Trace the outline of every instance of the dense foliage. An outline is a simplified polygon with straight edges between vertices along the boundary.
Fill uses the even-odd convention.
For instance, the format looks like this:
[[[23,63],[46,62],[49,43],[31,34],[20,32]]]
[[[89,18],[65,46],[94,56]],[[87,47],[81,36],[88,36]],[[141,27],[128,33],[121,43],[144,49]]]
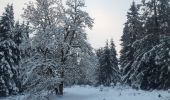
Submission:
[[[129,28],[125,23],[124,33],[122,37],[122,44],[123,48],[121,54],[121,65],[123,78],[122,79],[123,83],[130,85],[136,88],[139,88],[147,90],[154,89],[166,89],[170,88],[170,85],[168,85],[170,81],[169,58],[169,33],[170,26],[169,25],[170,21],[168,16],[170,15],[170,7],[169,0],[143,0],[141,4],[140,3],[140,7],[139,11],[137,10],[132,10],[134,9],[138,9],[138,6],[133,2],[132,6],[131,7],[130,12],[127,17],[128,18],[127,23],[130,23],[131,26]],[[135,35],[135,39],[130,37],[134,37],[132,36]],[[131,34],[129,38],[128,34],[131,33]],[[140,22],[140,24],[138,23],[133,23],[136,22]],[[133,14],[133,17],[129,16]],[[127,41],[132,41],[131,43]],[[141,27],[136,27],[136,26],[140,26]],[[133,21],[129,21],[129,19],[131,20]]]

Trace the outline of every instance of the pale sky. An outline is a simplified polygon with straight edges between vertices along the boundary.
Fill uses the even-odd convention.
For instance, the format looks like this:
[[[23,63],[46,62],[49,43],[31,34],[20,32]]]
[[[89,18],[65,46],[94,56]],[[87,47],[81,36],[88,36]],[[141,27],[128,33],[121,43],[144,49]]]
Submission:
[[[120,43],[121,43],[120,40],[123,30],[124,24],[126,22],[126,18],[127,12],[133,0],[86,0],[86,9],[90,16],[95,19],[94,22],[95,22],[94,26],[92,30],[87,30],[88,35],[88,39],[92,46],[92,47],[96,49],[105,45],[105,41],[108,39],[113,38],[114,41],[116,46],[117,51],[119,52],[121,48]],[[15,19],[18,20],[22,18],[20,16],[23,12],[24,3],[26,3],[31,0],[0,0],[0,5],[1,3],[0,10],[0,17],[2,14],[3,11],[4,13],[4,7],[9,3],[13,3],[14,5],[14,7]],[[134,0],[139,2],[141,0]]]

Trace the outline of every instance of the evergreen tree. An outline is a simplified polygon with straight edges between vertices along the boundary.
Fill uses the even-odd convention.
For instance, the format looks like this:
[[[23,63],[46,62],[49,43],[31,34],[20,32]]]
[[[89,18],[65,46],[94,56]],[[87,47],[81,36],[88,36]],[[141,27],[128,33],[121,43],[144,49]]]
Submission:
[[[118,61],[116,55],[115,45],[114,44],[112,39],[111,42],[110,47],[107,40],[105,47],[98,50],[97,49],[97,54],[99,61],[99,68],[97,69],[98,79],[97,77],[98,83],[99,85],[103,85],[108,86],[112,84],[110,83],[112,83],[116,84],[119,80],[120,78],[119,74],[120,76],[118,65]]]
[[[169,62],[168,64],[169,57],[168,53],[169,47],[167,47],[169,44],[169,18],[166,16],[169,16],[169,1],[167,0],[150,0],[146,2],[143,0],[143,9],[142,7],[143,12],[142,14],[144,25],[144,32],[143,37],[133,42],[132,46],[134,50],[133,54],[132,58],[133,56],[134,61],[131,63],[129,71],[126,72],[129,73],[125,75],[125,79],[129,79],[130,83],[128,83],[134,87],[144,89],[166,89],[170,86],[166,83],[169,83],[169,76],[168,76],[170,72],[169,69]]]
[[[168,0],[149,0],[148,2],[144,2],[143,4],[146,10],[143,12],[147,15],[143,16],[146,18],[145,21],[146,22],[144,26],[146,31],[145,32],[145,37],[142,39],[135,42],[137,43],[134,43],[134,48],[135,46],[136,51],[134,54],[136,60],[132,65],[134,70],[133,74],[130,77],[130,78],[133,82],[133,84],[136,88],[137,87],[144,89],[165,89],[169,88],[169,84],[168,86],[166,82],[169,82],[169,78],[167,77],[169,74],[169,70],[167,70],[169,65],[166,62],[168,62],[168,58],[169,59],[166,51],[167,50],[170,49],[165,45],[169,45],[167,41],[168,40],[167,37],[169,33],[169,27],[168,22],[169,24],[169,18],[166,16],[169,16],[169,5]],[[165,65],[158,64],[161,62],[162,63],[166,63]],[[160,57],[165,60],[163,62],[160,58]],[[161,48],[165,48],[166,50],[162,50]],[[166,77],[166,79],[164,78],[162,77]]]
[[[113,75],[112,78],[112,82],[116,84],[118,82],[120,82],[120,73],[118,65],[118,61],[117,54],[115,47],[115,45],[113,39],[111,39],[110,44],[110,52],[111,62],[113,73],[112,71]]]
[[[162,35],[164,35],[169,36],[170,34],[170,27],[169,29],[170,25],[170,8],[169,3],[170,1],[168,0],[159,0],[159,4],[157,5],[158,7],[157,6],[158,14],[158,18],[160,25],[160,31]]]
[[[5,11],[2,16],[0,22],[0,85],[1,83],[0,90],[0,96],[7,96],[12,94],[16,94],[18,92],[19,82],[18,77],[19,61],[20,55],[18,47],[13,40],[13,34],[14,24],[14,20],[13,5],[7,5],[7,8],[6,6]]]
[[[14,29],[14,38],[13,36],[14,40],[14,41],[17,45],[18,46],[21,44],[22,40],[22,32],[21,27],[18,20],[15,24]]]
[[[105,78],[103,74],[102,68],[104,68],[100,65],[103,63],[103,54],[104,56],[103,50],[104,52],[103,48],[99,48],[101,49],[96,50],[96,54],[98,58],[98,68],[96,70],[97,78],[96,76],[97,84],[97,85],[101,85],[104,84],[104,80]]]
[[[131,83],[129,79],[129,75],[130,75],[129,71],[131,70],[131,66],[134,60],[135,60],[133,55],[134,55],[135,50],[134,49],[132,46],[135,41],[141,38],[142,38],[143,34],[143,30],[141,18],[139,12],[139,7],[134,3],[136,2],[133,2],[130,9],[129,10],[128,14],[127,15],[127,23],[126,21],[123,33],[123,36],[121,38],[122,44],[121,44],[123,48],[122,48],[121,52],[120,61],[120,65],[123,77],[122,81],[124,82],[122,83],[126,83],[130,84]]]
[[[154,34],[158,36],[161,35],[166,35],[164,34],[168,35],[169,33],[169,27],[168,29],[170,20],[169,16],[170,14],[169,0],[151,0],[147,1],[143,0],[142,5],[143,3],[143,9],[144,13],[143,15],[145,16],[143,16],[145,20],[145,24],[146,34],[147,36],[150,32],[150,34]]]

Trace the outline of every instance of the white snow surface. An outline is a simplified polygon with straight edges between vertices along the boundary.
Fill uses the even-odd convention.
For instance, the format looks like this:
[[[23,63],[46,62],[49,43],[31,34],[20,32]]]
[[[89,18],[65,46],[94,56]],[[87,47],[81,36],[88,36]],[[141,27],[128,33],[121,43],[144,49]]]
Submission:
[[[71,87],[65,88],[64,96],[57,96],[54,94],[47,95],[50,97],[48,97],[45,96],[45,98],[40,100],[170,100],[170,91],[159,91],[155,90],[153,91],[149,91],[135,90],[127,87],[122,89],[121,87],[114,87],[116,88],[108,87],[98,87],[84,86],[75,86]],[[0,98],[0,99],[5,100],[26,100],[23,98],[27,97],[23,95],[21,96],[13,96],[6,98]],[[27,100],[29,100],[28,98]]]

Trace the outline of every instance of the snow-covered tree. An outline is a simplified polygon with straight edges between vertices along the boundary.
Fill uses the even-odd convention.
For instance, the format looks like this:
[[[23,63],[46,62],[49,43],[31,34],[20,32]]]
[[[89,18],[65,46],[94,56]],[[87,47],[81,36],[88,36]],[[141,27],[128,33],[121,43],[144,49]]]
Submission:
[[[20,27],[22,33],[21,34],[21,45],[20,43],[19,47],[21,54],[22,59],[25,58],[30,57],[31,49],[31,39],[29,35],[32,31],[31,30],[28,21],[25,25],[24,21]]]
[[[97,51],[97,55],[99,59],[99,65],[97,70],[98,78],[97,76],[98,84],[108,86],[112,84],[110,83],[114,83],[115,84],[120,81],[120,74],[118,66],[118,60],[116,56],[117,55],[116,53],[115,46],[113,42],[113,40],[111,40],[110,45],[107,43],[109,42],[107,42],[105,47],[100,49]]]
[[[129,70],[125,76],[130,81],[130,85],[137,88],[146,89],[168,89],[169,87],[168,82],[169,84],[169,57],[168,53],[169,47],[168,48],[169,42],[169,18],[166,16],[169,16],[169,1],[167,0],[146,0],[148,1],[143,0],[142,13],[143,20],[144,24],[144,34],[142,38],[137,40],[133,42],[132,46],[134,50],[133,54],[133,58],[135,59],[131,64]]]
[[[112,82],[115,83],[120,82],[120,71],[118,65],[117,50],[116,52],[115,45],[113,39],[111,39],[110,42],[110,52],[111,62],[113,69],[113,74],[112,78],[113,76]]]
[[[138,52],[135,52],[135,56],[136,60],[133,63],[131,67],[132,67],[129,73],[131,73],[129,77],[129,81],[130,79],[132,83],[132,86],[143,89],[168,89],[170,85],[166,84],[169,82],[169,66],[169,56],[168,52],[169,49],[168,44],[169,46],[169,42],[168,38],[166,38],[160,39],[161,43],[154,46],[153,44],[149,44],[153,46],[153,47],[147,50],[146,48],[144,49],[141,48],[146,46],[145,45],[152,42],[153,41],[148,38],[150,37],[147,37],[135,42],[133,46],[138,50]],[[139,51],[140,49],[142,51]],[[146,42],[147,40],[147,44]]]
[[[154,34],[156,35],[157,32],[157,35],[169,34],[169,27],[168,29],[170,20],[169,17],[170,9],[169,4],[169,0],[143,0],[142,5],[143,3],[142,11],[143,9],[143,15],[146,21],[145,26],[147,33]]]
[[[18,20],[15,24],[14,29],[14,37],[13,38],[15,42],[17,45],[18,47],[21,43],[22,35],[22,31],[20,27],[19,21]]]
[[[65,71],[65,85],[88,85],[86,84],[90,85],[95,84],[95,80],[96,74],[95,76],[95,71],[97,64],[97,59],[94,53],[92,52],[88,53],[80,53],[77,55],[73,55],[75,56],[69,57],[69,58],[67,66],[68,66],[70,67],[66,70]]]
[[[150,0],[146,2],[143,2],[145,9],[144,9],[145,19],[146,17],[145,26],[144,26],[146,31],[145,33],[145,37],[142,39],[135,42],[133,47],[137,50],[136,51],[134,55],[136,59],[139,59],[137,61],[133,63],[133,68],[135,68],[134,72],[135,73],[131,75],[131,79],[135,82],[132,84],[139,84],[140,88],[145,89],[165,89],[169,87],[168,85],[164,85],[167,83],[165,81],[169,82],[169,78],[165,79],[162,77],[166,77],[168,75],[169,71],[164,69],[168,69],[168,67],[166,66],[157,64],[157,62],[168,62],[168,58],[169,59],[166,54],[166,51],[168,49],[166,45],[168,45],[167,37],[169,34],[169,17],[166,17],[170,15],[169,12],[170,11],[169,6],[168,0]],[[162,59],[164,59],[164,61],[159,59],[159,55],[161,55]],[[161,48],[165,48],[166,50],[162,50]],[[139,72],[135,71],[138,70]],[[149,10],[145,10],[146,9],[148,9]]]
[[[23,92],[24,90],[23,85],[25,84],[23,84],[25,79],[26,73],[27,73],[29,68],[26,66],[30,60],[32,50],[31,49],[31,38],[30,40],[29,35],[31,32],[29,27],[29,23],[25,24],[24,21],[21,25],[17,25],[20,27],[18,28],[13,28],[19,32],[19,37],[21,38],[17,38],[17,34],[18,35],[17,33],[14,39],[15,40],[20,39],[18,40],[19,42],[18,44],[19,48],[21,57],[20,66],[20,73],[19,78],[21,82],[21,88],[20,92]]]
[[[60,46],[58,47],[61,55],[60,56],[60,60],[61,64],[60,69],[62,79],[63,78],[68,77],[64,75],[65,73],[65,71],[70,70],[70,66],[68,65],[70,57],[75,54],[75,53],[79,55],[80,54],[87,54],[87,56],[90,51],[91,53],[91,48],[87,41],[86,33],[85,31],[86,27],[90,28],[91,29],[93,25],[93,20],[89,15],[87,12],[83,11],[84,6],[85,8],[85,4],[84,0],[67,0],[66,3],[66,4],[68,8],[64,9],[64,14],[62,14],[63,18],[63,20],[62,18],[64,24],[63,27],[63,32],[62,30],[63,37],[60,43]],[[63,81],[60,87],[63,88]],[[77,52],[73,52],[76,51],[76,50],[78,49],[78,51]],[[62,88],[62,92],[63,92],[63,90]]]
[[[56,72],[61,75],[59,75],[62,81],[58,81],[62,84],[59,84],[59,93],[63,95],[63,86],[64,80],[68,79],[67,72],[73,69],[79,72],[83,69],[79,67],[81,62],[85,63],[87,61],[88,61],[87,66],[90,61],[89,59],[91,54],[92,50],[91,46],[88,44],[85,29],[87,27],[92,28],[93,20],[93,19],[89,17],[88,13],[82,10],[82,8],[86,6],[83,0],[70,0],[66,1],[66,8],[63,6],[60,0],[36,0],[36,3],[30,2],[27,7],[24,11],[23,17],[29,22],[33,25],[33,29],[35,29],[34,33],[33,42],[32,41],[34,52],[33,50],[32,64],[28,64],[31,65],[33,69],[30,70],[30,74],[31,76],[29,80],[33,77],[31,73],[37,71],[43,71],[40,69],[44,69],[52,68],[52,72]],[[83,73],[88,69],[84,68]],[[58,75],[55,75],[56,79],[58,78]],[[85,58],[84,62],[80,59],[84,59]],[[42,68],[39,68],[40,65],[42,65]],[[80,55],[85,55],[83,56],[78,56]],[[92,61],[91,64],[93,63]],[[34,64],[37,63],[39,64]]]
[[[20,84],[19,80],[18,79],[18,75],[19,63],[20,53],[18,47],[13,40],[13,35],[14,35],[13,31],[14,27],[14,20],[13,5],[7,5],[7,8],[6,6],[5,11],[1,17],[0,24],[0,85],[1,83],[0,90],[0,96],[7,96],[12,94],[16,94],[19,90],[18,88]]]
[[[37,0],[34,2],[29,2],[29,4],[27,4],[27,8],[24,9],[24,14],[22,15],[33,27],[32,29],[32,33],[34,33],[34,37],[32,38],[32,42],[31,53],[29,58],[24,64],[26,68],[25,75],[23,75],[23,79],[25,79],[23,83],[23,85],[24,89],[30,92],[35,92],[49,89],[52,90],[57,87],[57,79],[59,82],[58,75],[56,75],[56,70],[58,66],[57,60],[58,56],[57,55],[58,53],[57,48],[57,44],[56,44],[60,37],[58,37],[59,33],[58,30],[57,30],[61,23],[59,23],[58,17],[58,5],[59,1],[55,0]],[[25,37],[28,33],[26,32]],[[54,88],[49,88],[49,87],[53,87]]]
[[[123,79],[122,78],[123,83],[127,83],[130,84],[129,77],[130,72],[129,74],[129,72],[131,69],[132,62],[135,60],[133,55],[134,53],[135,52],[133,47],[132,46],[133,43],[137,40],[141,38],[142,38],[143,32],[144,32],[143,30],[141,18],[139,12],[139,7],[134,3],[136,2],[133,2],[127,14],[127,23],[126,21],[123,33],[123,36],[121,38],[122,43],[121,45],[122,47],[120,59],[120,66],[122,71]]]

